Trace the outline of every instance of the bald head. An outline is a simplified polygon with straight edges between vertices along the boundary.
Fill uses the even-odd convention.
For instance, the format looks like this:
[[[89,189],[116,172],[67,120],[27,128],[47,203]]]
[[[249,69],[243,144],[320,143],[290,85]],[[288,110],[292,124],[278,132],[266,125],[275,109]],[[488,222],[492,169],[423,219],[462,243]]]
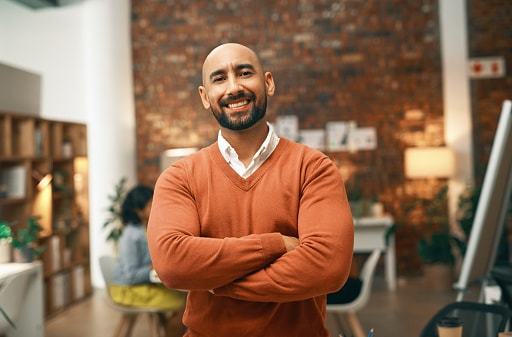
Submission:
[[[271,72],[263,72],[262,66],[254,51],[245,46],[234,43],[227,43],[219,46],[211,51],[204,61],[202,72],[203,78],[203,85],[199,86],[199,92],[204,108],[211,111],[221,126],[226,130],[240,131],[254,127],[261,127],[262,132],[266,132],[265,116],[267,101],[267,96],[273,96],[275,87]]]
[[[241,44],[235,43],[226,43],[214,48],[207,56],[203,64],[202,70],[203,86],[207,83],[209,78],[213,75],[216,70],[215,68],[222,66],[223,64],[230,63],[251,64],[257,68],[258,72],[262,72],[261,62],[255,52],[251,49]]]

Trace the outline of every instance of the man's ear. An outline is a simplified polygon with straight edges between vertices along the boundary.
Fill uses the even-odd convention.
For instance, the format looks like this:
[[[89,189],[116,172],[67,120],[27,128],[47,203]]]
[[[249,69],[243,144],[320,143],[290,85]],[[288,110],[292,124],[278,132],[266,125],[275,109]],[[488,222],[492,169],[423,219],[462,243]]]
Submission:
[[[206,110],[210,109],[211,103],[210,105],[209,99],[207,95],[206,90],[204,86],[199,86],[198,91],[199,89],[199,92],[202,102],[203,105]]]
[[[273,96],[275,92],[275,85],[274,81],[273,76],[270,72],[266,72],[265,75],[265,80],[266,90],[267,96]]]

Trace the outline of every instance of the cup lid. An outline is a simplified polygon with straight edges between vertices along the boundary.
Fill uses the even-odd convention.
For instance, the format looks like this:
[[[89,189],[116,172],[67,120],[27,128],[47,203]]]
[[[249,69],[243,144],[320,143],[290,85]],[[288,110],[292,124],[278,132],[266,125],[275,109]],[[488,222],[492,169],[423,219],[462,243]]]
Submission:
[[[462,320],[458,317],[443,317],[436,323],[440,326],[447,327],[455,327],[462,326],[463,324]]]

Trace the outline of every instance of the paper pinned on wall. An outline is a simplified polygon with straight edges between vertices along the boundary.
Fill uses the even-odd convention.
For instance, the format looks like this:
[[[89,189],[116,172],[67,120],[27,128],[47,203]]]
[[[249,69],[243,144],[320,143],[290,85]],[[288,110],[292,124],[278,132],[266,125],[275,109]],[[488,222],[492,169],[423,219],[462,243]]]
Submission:
[[[308,146],[315,149],[322,151],[325,149],[325,129],[305,129],[299,131],[299,142]]]
[[[326,124],[327,138],[327,146],[329,151],[350,151],[369,150],[373,150],[377,148],[377,135],[375,127],[367,127],[357,128],[356,122],[352,121],[348,121],[346,122],[329,122]]]
[[[278,136],[289,139],[293,141],[299,141],[299,123],[297,115],[285,115],[277,117],[274,125],[275,131]]]
[[[357,128],[350,131],[349,138],[349,144],[357,150],[373,150],[377,148],[377,137],[375,128],[371,127],[365,127],[363,128]]]
[[[326,122],[327,142],[327,147],[329,151],[347,151],[351,150],[349,142],[349,135],[352,129],[356,128],[356,123],[352,121],[348,122],[335,122]]]

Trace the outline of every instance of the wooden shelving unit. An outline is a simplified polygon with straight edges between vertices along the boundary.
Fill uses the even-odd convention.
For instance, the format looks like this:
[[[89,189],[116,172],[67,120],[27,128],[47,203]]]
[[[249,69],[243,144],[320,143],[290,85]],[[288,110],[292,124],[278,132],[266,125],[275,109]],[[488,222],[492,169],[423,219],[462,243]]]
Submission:
[[[92,292],[90,273],[88,177],[87,130],[86,124],[49,120],[34,116],[0,111],[0,219],[15,223],[13,231],[25,226],[29,217],[40,216],[39,224],[43,227],[39,241],[46,247],[40,258],[43,263],[45,292],[45,311],[46,317],[56,314],[75,302],[89,296]],[[37,186],[38,181],[34,177],[52,174],[51,184],[43,188]]]

